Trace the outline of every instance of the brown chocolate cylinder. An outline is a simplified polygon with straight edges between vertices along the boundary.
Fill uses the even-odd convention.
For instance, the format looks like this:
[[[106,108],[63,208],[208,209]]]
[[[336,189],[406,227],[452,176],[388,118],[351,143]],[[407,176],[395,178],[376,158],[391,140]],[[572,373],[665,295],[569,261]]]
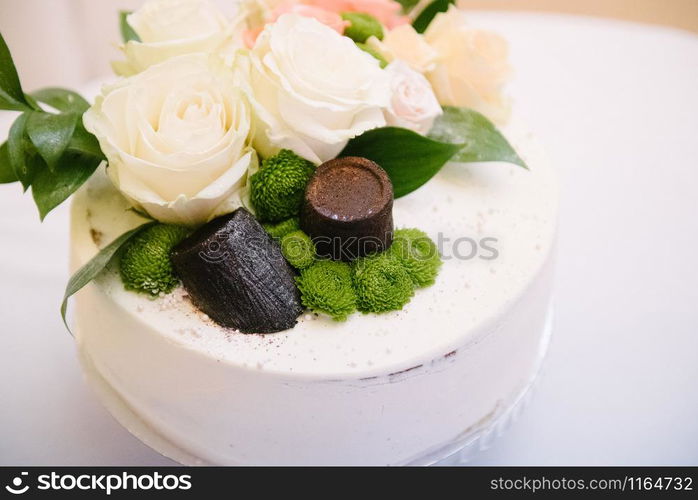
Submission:
[[[318,255],[338,260],[350,261],[369,254],[386,250],[392,244],[393,230],[392,208],[393,204],[393,187],[387,174],[376,162],[360,157],[344,157],[328,161],[319,166],[307,186],[300,218],[301,229],[307,233],[314,241]]]

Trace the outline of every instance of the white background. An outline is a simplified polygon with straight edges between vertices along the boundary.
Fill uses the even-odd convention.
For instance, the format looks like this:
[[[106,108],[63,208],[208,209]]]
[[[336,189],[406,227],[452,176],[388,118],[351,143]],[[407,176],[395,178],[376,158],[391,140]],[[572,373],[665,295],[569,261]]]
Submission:
[[[545,370],[534,399],[518,422],[489,450],[474,457],[477,464],[698,464],[698,171],[698,36],[668,29],[581,18],[537,15],[473,14],[473,24],[495,29],[509,38],[517,75],[511,89],[516,110],[547,146],[560,171],[562,186],[555,332]],[[0,186],[0,464],[158,465],[171,463],[136,441],[109,416],[83,382],[71,339],[61,324],[58,309],[67,276],[68,221],[66,205],[57,210],[41,225],[29,194],[22,198],[16,185]],[[64,59],[45,63],[73,65],[68,50]],[[9,115],[0,116],[3,132],[9,124]]]

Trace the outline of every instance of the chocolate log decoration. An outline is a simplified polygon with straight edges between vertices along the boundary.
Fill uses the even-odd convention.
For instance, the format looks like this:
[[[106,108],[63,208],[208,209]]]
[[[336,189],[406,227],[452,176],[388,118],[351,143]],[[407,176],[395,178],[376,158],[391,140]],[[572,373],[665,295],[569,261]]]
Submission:
[[[174,248],[171,257],[175,269],[194,304],[218,324],[248,333],[270,333],[292,328],[302,310],[293,270],[284,258],[278,245],[247,210],[240,208],[231,214],[215,219],[202,227]]]

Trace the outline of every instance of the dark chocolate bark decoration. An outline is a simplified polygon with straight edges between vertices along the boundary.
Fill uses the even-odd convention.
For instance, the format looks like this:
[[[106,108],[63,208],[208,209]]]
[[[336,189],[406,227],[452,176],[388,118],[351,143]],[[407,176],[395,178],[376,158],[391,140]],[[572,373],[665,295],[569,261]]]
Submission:
[[[247,210],[240,208],[231,214],[215,219],[199,229],[174,248],[171,258],[175,268],[194,304],[218,324],[248,333],[270,333],[292,328],[302,310],[298,291],[295,285],[293,270],[284,258],[278,245]]]
[[[369,254],[386,250],[392,242],[393,224],[392,214],[393,196],[392,185],[385,171],[376,163],[365,158],[355,157],[342,157],[324,163],[318,167],[307,187],[301,214],[301,227],[315,242],[318,255],[338,260],[350,261]]]

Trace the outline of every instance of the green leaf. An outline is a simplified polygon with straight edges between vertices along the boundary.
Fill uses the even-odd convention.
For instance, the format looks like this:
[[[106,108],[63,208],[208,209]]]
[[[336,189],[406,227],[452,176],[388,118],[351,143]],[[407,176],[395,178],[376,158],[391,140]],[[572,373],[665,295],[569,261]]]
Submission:
[[[413,191],[431,179],[451,157],[461,149],[464,145],[438,142],[407,129],[392,127],[386,127],[369,131],[351,140],[339,156],[358,156],[370,159],[379,164],[388,174],[393,184],[395,198],[403,196]]]
[[[39,210],[41,221],[54,208],[64,201],[82,185],[93,173],[100,164],[101,159],[90,156],[71,153],[67,153],[62,156],[54,171],[44,169],[37,172],[32,182],[32,195]]]
[[[126,43],[129,41],[134,41],[141,42],[140,38],[133,28],[129,24],[127,18],[131,11],[120,11],[119,13],[120,29],[123,41]]]
[[[101,160],[105,159],[105,157],[101,150],[97,138],[85,129],[81,121],[79,121],[74,131],[67,150],[79,153],[92,156]]]
[[[33,111],[28,113],[28,117],[26,125],[26,131],[35,147],[38,152],[45,161],[51,170],[54,170],[59,160],[65,151],[73,135],[77,123],[78,115],[71,113],[54,114],[41,111]]]
[[[40,171],[46,168],[46,164],[35,149],[26,132],[26,125],[28,117],[28,113],[24,113],[15,120],[10,129],[7,143],[8,147],[8,156],[15,175],[20,181],[26,191],[31,184],[36,174]]]
[[[10,128],[7,141],[8,147],[8,157],[16,177],[22,181],[25,189],[30,185],[30,180],[28,183],[28,170],[25,163],[24,146],[24,137],[27,118],[27,114],[20,114]]]
[[[371,130],[351,140],[339,156],[357,156],[369,158],[379,164],[388,174],[393,184],[395,198],[403,196],[413,191],[425,183],[438,172],[445,163],[452,161],[467,163],[493,161],[508,162],[527,168],[523,161],[503,136],[490,121],[478,112],[464,108],[446,107],[442,116],[437,119],[427,138],[410,130],[393,127],[388,127]]]
[[[24,96],[26,100],[29,105],[33,110],[42,111],[42,109],[38,103],[32,96],[28,94],[24,94]]]
[[[506,162],[518,165],[524,168],[528,168],[524,162],[505,138],[487,118],[478,112],[466,108],[444,107],[444,113],[436,119],[433,128],[428,134],[431,138],[441,142],[456,144],[464,144],[463,148],[450,160],[458,162],[478,162],[497,161]]]
[[[2,35],[0,33],[0,109],[22,111],[32,109],[31,105],[28,103],[22,90],[18,75],[8,47]]]
[[[73,112],[82,115],[91,105],[80,95],[70,90],[61,88],[44,88],[32,93],[31,96],[38,101],[46,104],[62,112]]]
[[[154,222],[148,222],[123,234],[102,249],[88,262],[83,266],[70,278],[65,291],[60,311],[64,323],[70,332],[66,319],[66,315],[68,299],[99,275],[102,271],[110,262],[124,244],[143,230],[156,223]]]
[[[448,11],[449,6],[455,3],[455,0],[435,0],[427,6],[422,11],[412,23],[414,29],[419,33],[424,33],[434,18],[439,13]]]
[[[7,142],[3,142],[0,146],[0,184],[16,182],[19,180],[16,175],[10,161]]]

